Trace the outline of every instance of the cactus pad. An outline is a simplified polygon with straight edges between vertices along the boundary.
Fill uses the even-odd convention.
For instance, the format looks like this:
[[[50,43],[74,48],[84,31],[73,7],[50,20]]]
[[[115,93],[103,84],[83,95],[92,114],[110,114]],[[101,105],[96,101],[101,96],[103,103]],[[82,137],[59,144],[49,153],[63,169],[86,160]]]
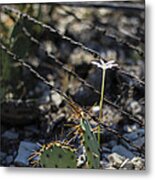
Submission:
[[[93,133],[91,129],[91,127],[89,123],[89,121],[85,120],[82,119],[81,121],[81,125],[83,132],[83,142],[86,150],[88,165],[89,169],[90,168],[98,169],[100,165],[100,158],[99,145],[96,137]]]
[[[56,143],[58,144],[55,144],[51,147],[49,149],[45,149],[40,156],[40,164],[42,167],[51,168],[76,168],[77,162],[77,158],[75,152],[75,150],[70,148],[69,146],[63,145]]]

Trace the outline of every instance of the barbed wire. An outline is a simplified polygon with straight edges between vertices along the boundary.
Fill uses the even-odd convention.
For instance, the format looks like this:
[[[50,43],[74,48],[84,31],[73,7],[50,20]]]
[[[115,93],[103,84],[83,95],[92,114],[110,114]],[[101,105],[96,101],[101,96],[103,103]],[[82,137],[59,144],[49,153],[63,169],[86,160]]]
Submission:
[[[82,43],[74,40],[71,38],[67,36],[61,34],[57,29],[50,26],[32,17],[25,13],[23,13],[18,10],[11,7],[6,6],[2,6],[3,11],[4,10],[7,10],[11,12],[15,13],[21,17],[25,18],[29,21],[34,23],[35,24],[39,25],[43,28],[47,30],[51,33],[53,33],[59,37],[63,40],[64,40],[75,46],[80,48],[86,52],[90,53],[94,58],[101,59],[106,62],[109,60],[107,60],[101,56],[98,52],[90,48],[89,48]],[[144,82],[137,77],[135,77],[128,73],[124,71],[119,68],[117,68],[117,73],[131,78],[132,80],[133,78],[136,82],[136,84],[141,84],[139,85],[145,87],[145,82]]]
[[[85,80],[82,78],[78,76],[78,74],[73,71],[73,70],[66,67],[65,66],[56,56],[53,55],[55,54],[50,53],[43,47],[42,43],[39,42],[35,37],[30,34],[26,28],[27,27],[23,27],[22,29],[24,33],[30,40],[32,42],[39,46],[40,49],[43,50],[47,57],[53,60],[59,65],[60,65],[63,70],[73,76],[85,86],[91,89],[91,90],[99,95],[101,95],[101,93]],[[123,110],[122,108],[115,104],[111,102],[111,101],[104,97],[104,99],[105,103],[106,103],[111,106],[118,110],[120,112],[134,122],[135,122],[142,126],[145,125],[141,121],[137,119],[129,113]]]
[[[90,84],[83,79],[78,76],[78,74],[77,74],[73,71],[72,70],[67,68],[61,61],[52,54],[47,52],[43,47],[40,42],[29,33],[25,27],[23,27],[23,31],[26,36],[29,37],[29,38],[32,42],[36,44],[44,51],[48,58],[49,58],[53,60],[59,65],[61,66],[64,71],[70,74],[80,81],[82,84],[91,89],[91,90],[99,95],[100,95],[100,92],[96,89]],[[141,120],[138,120],[137,116],[136,118],[131,114],[128,112],[124,110],[123,109],[123,108],[112,102],[105,97],[104,99],[105,103],[106,103],[111,106],[118,110],[121,114],[127,117],[132,121],[137,123],[142,126],[144,126],[144,122],[141,122]],[[14,12],[15,10],[15,13],[19,14],[18,10],[14,9],[13,10]],[[32,18],[34,20],[32,21],[36,21],[40,24],[41,23],[42,25],[42,22],[38,22],[38,21]],[[26,16],[24,15],[23,17],[23,14],[19,17],[23,18]],[[45,27],[48,26],[50,28],[52,28],[47,25],[45,25]],[[135,79],[133,76],[132,78],[135,80]],[[12,9],[11,8],[11,13],[12,11]],[[28,16],[29,17],[27,14],[26,17]],[[43,23],[42,27],[44,25]],[[121,73],[120,75],[122,75]],[[29,18],[28,19],[29,21]]]
[[[143,126],[144,126],[144,122],[142,122],[129,113],[123,110],[123,108],[113,103],[109,100],[105,98],[104,101],[108,104],[114,107],[115,108],[124,115],[128,117],[131,120],[138,123],[139,124]],[[57,32],[58,34],[57,30],[56,30],[49,26],[33,18],[26,14],[23,14],[17,10],[11,8],[11,12],[13,11],[19,15],[19,13],[21,18],[25,18],[26,17],[28,21],[37,22],[37,24],[41,25],[41,27],[46,28],[46,27],[50,30],[48,31]],[[129,74],[125,73],[126,78],[125,76],[124,78],[124,72],[122,72],[118,74],[120,77],[126,80],[128,80],[129,77],[132,78],[133,84],[136,86],[140,85],[139,89],[140,87],[144,92],[144,88],[143,85],[146,85],[141,81],[139,79],[137,83],[137,78],[134,77]],[[81,78],[74,72],[68,69],[64,66],[64,70],[66,71],[75,77],[83,84],[88,87],[96,93],[99,94],[101,93],[97,90],[91,85]],[[63,63],[61,63],[61,61],[56,59],[56,57],[51,54],[48,54],[49,57],[57,61],[57,63],[63,67]],[[38,44],[38,42],[33,38],[29,38],[34,42]],[[86,47],[87,50],[92,53],[93,50],[90,49]],[[83,48],[83,46],[85,47],[82,43],[81,45]],[[7,9],[9,8],[10,11],[10,8],[11,7],[7,7]],[[75,42],[74,40],[73,40],[74,44]],[[78,42],[76,42],[76,44],[78,44]],[[5,7],[7,6],[3,6]],[[61,36],[63,36],[62,34]]]
[[[144,51],[136,46],[126,41],[126,40],[119,37],[113,34],[109,33],[106,29],[101,27],[97,25],[92,24],[91,22],[87,22],[82,19],[81,19],[72,11],[70,11],[66,9],[61,6],[60,6],[63,11],[68,15],[74,17],[74,19],[78,21],[79,23],[80,21],[80,25],[83,25],[87,27],[87,29],[91,30],[92,29],[102,33],[103,36],[111,39],[117,43],[127,47],[131,49],[132,50],[136,51],[139,55],[143,57],[144,55]],[[141,42],[141,39],[132,35],[133,36],[128,36],[131,38],[136,41]]]
[[[36,71],[27,63],[25,63],[22,59],[17,57],[17,55],[8,50],[0,41],[0,45],[1,49],[5,51],[8,55],[12,57],[12,59],[17,61],[25,67],[39,79],[45,83],[47,85],[53,90],[59,94],[62,94],[60,95],[66,99],[66,100],[70,101],[70,98],[64,93],[57,88],[56,88],[53,86],[52,86],[50,82],[49,82],[42,76]]]
[[[134,144],[127,138],[123,136],[117,131],[100,122],[98,118],[91,115],[90,114],[90,113],[86,111],[87,110],[81,107],[71,100],[71,98],[70,98],[64,93],[59,89],[56,88],[42,76],[33,68],[21,58],[18,58],[17,55],[10,51],[5,45],[0,42],[0,47],[6,54],[10,56],[12,60],[16,61],[29,70],[33,75],[44,83],[48,86],[49,86],[50,89],[56,92],[62,96],[68,103],[72,103],[76,105],[78,107],[92,119],[96,121],[98,124],[99,125],[100,125],[106,129],[111,133],[115,135],[119,138],[120,138],[129,144],[139,152],[144,154],[143,150]]]

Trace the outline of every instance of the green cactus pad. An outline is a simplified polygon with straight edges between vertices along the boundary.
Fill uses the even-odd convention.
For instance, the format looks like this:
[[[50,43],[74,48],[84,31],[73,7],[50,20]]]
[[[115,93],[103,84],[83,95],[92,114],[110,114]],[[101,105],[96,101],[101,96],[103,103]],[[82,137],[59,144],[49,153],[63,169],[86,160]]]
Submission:
[[[68,146],[62,146],[55,144],[49,149],[44,150],[40,157],[40,164],[42,167],[51,168],[76,168],[77,166],[77,158],[74,150],[73,150]]]
[[[100,166],[100,157],[99,146],[96,136],[92,133],[90,123],[89,125],[89,121],[85,120],[81,120],[81,125],[83,132],[83,142],[85,146],[87,156],[87,160],[89,168],[91,168],[98,169]]]

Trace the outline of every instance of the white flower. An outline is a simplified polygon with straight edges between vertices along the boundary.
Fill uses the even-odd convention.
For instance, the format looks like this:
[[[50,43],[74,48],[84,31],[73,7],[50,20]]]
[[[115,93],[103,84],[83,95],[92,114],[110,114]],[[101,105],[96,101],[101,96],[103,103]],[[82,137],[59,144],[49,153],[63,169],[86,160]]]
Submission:
[[[105,63],[103,60],[97,60],[99,61],[93,60],[91,63],[102,69],[110,69],[114,67],[118,67],[118,63],[117,65],[114,60],[109,61]]]

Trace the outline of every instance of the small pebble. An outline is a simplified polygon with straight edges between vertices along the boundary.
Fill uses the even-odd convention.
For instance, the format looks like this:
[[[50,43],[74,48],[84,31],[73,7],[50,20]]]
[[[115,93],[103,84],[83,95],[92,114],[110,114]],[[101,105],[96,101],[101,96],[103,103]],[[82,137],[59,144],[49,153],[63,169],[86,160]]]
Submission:
[[[145,161],[139,157],[134,157],[131,161],[133,164],[135,168],[135,170],[140,170],[145,169]]]
[[[111,165],[115,167],[120,168],[121,165],[125,159],[125,158],[116,153],[113,153],[109,155],[108,158],[109,161]]]
[[[62,102],[62,97],[57,93],[53,93],[52,96],[52,100],[55,104],[58,108]]]

